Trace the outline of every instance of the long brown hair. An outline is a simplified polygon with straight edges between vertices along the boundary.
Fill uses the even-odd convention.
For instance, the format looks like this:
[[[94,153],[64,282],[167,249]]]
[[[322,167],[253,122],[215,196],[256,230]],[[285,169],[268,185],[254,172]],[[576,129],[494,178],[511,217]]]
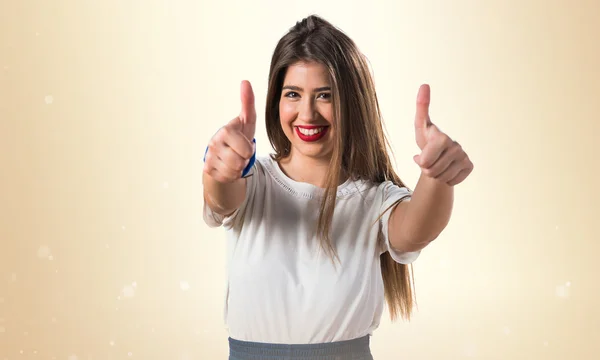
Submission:
[[[334,138],[336,142],[331,159],[330,169],[343,169],[345,173],[354,178],[380,183],[390,181],[399,186],[405,186],[395,172],[388,154],[389,143],[385,135],[373,79],[366,59],[352,40],[340,30],[319,16],[312,15],[298,22],[278,42],[271,60],[266,107],[266,129],[271,144],[275,152],[273,159],[278,161],[290,155],[291,144],[281,128],[279,116],[279,101],[281,96],[284,77],[289,66],[300,61],[309,61],[321,63],[328,69],[332,87],[332,95],[337,132]],[[381,255],[380,261],[387,303],[392,320],[396,319],[398,315],[409,320],[413,304],[413,287],[412,268],[394,261],[388,251]],[[340,171],[329,171],[317,225],[317,232],[324,250],[335,256],[335,252],[329,235],[336,199],[336,190],[340,180]],[[352,141],[347,139],[358,139],[361,141]]]

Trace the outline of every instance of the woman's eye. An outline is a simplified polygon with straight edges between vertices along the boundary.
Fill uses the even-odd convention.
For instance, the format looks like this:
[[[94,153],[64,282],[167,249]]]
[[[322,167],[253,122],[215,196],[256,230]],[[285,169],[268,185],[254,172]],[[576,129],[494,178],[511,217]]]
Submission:
[[[295,92],[291,91],[285,94],[286,97],[294,98],[292,97],[296,97],[299,95]]]
[[[319,94],[319,98],[325,99],[329,99],[331,98],[331,94],[329,93],[321,93],[323,94]]]

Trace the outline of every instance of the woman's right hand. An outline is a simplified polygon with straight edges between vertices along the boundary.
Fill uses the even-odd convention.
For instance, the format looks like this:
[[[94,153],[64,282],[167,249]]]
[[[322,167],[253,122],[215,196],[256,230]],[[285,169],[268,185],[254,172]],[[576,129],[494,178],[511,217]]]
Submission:
[[[253,91],[251,85],[248,81],[243,81],[241,85],[241,98],[242,108],[239,116],[233,119],[219,130],[211,139],[208,144],[208,148],[205,157],[204,167],[203,171],[217,182],[222,183],[231,183],[241,178],[243,171],[248,164],[255,151],[255,145],[253,141],[256,127],[256,114]]]

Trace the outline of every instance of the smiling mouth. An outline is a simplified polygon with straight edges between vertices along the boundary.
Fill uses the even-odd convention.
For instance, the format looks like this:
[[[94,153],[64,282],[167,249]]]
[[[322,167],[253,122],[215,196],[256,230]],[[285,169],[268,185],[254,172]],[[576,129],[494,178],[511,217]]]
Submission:
[[[327,132],[329,126],[295,126],[296,132],[300,139],[307,142],[312,142],[320,140]]]

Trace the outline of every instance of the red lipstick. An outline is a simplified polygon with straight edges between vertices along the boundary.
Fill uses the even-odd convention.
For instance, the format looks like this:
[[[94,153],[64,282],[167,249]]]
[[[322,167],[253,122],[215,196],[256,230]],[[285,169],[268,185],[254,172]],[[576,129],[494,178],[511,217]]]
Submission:
[[[295,126],[296,133],[301,140],[308,142],[314,142],[319,140],[324,137],[327,132],[329,128],[328,126],[313,126],[315,125],[306,126]]]

